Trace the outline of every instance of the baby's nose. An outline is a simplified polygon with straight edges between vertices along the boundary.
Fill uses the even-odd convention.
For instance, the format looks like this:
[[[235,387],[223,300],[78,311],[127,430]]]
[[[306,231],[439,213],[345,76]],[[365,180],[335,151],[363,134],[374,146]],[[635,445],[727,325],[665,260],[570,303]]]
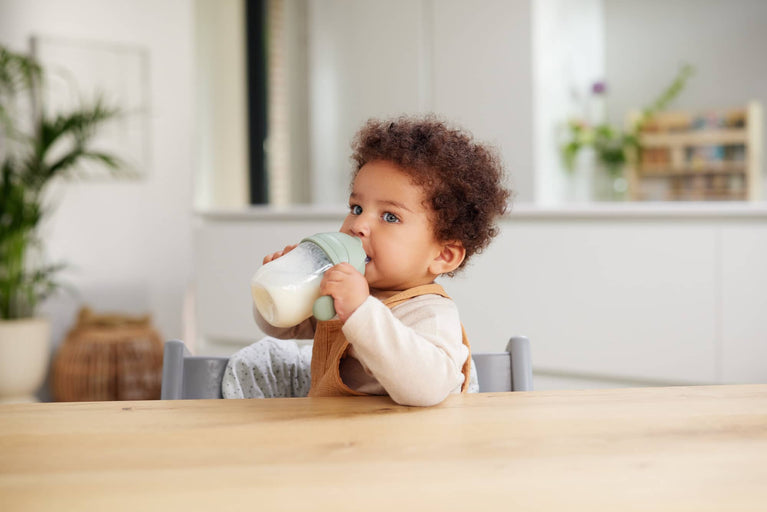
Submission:
[[[357,216],[350,225],[350,230],[352,235],[358,237],[362,237],[369,236],[370,233],[369,224],[366,219],[362,216]]]

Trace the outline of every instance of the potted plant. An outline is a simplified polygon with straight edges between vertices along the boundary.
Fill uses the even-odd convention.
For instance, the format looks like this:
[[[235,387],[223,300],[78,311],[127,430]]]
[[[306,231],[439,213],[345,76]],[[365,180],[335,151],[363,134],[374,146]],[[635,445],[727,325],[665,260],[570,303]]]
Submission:
[[[621,199],[627,188],[627,182],[623,175],[629,152],[637,149],[639,142],[638,134],[645,122],[655,113],[665,109],[681,93],[694,70],[692,66],[685,64],[680,69],[676,77],[649,106],[644,108],[636,122],[626,130],[610,125],[604,117],[604,108],[599,109],[602,115],[600,119],[589,120],[576,118],[568,120],[566,138],[561,147],[562,159],[567,172],[574,172],[577,156],[583,149],[593,149],[596,159],[596,164],[606,180],[601,193],[602,198],[612,200]],[[597,82],[591,87],[592,99],[603,104],[606,87],[604,82]]]
[[[38,305],[61,286],[56,278],[64,265],[42,262],[40,223],[49,212],[44,201],[45,190],[56,177],[71,173],[83,160],[96,160],[112,171],[121,168],[121,163],[115,156],[95,150],[92,143],[96,130],[119,113],[99,99],[68,112],[47,112],[41,100],[44,71],[35,58],[0,47],[0,400],[31,400],[44,380],[50,353],[50,326],[47,319],[37,316]]]

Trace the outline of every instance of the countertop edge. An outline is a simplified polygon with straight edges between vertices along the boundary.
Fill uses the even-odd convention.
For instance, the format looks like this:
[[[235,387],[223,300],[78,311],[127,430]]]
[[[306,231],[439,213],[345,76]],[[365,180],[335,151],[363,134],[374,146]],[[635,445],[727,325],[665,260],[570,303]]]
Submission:
[[[504,221],[512,221],[516,219],[566,220],[585,219],[603,220],[622,219],[758,219],[767,220],[767,203],[763,202],[753,203],[739,202],[730,203],[605,203],[541,206],[528,203],[512,205],[510,212],[504,216]],[[194,211],[195,216],[205,221],[237,221],[284,220],[288,221],[309,220],[341,220],[348,210],[344,207],[327,205],[296,205],[288,207],[266,206],[252,206],[243,208],[199,209]]]

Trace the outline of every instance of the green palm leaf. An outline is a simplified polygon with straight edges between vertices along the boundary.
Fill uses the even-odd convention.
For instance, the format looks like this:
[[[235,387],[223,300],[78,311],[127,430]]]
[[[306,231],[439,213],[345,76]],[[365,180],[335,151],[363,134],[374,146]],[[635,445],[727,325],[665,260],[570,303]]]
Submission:
[[[124,164],[117,156],[91,148],[95,135],[104,124],[120,115],[118,110],[109,106],[100,98],[73,111],[47,115],[44,108],[36,108],[38,113],[31,133],[25,133],[17,127],[21,125],[14,117],[20,94],[29,94],[29,98],[38,98],[37,89],[43,78],[43,70],[35,60],[27,56],[13,53],[0,45],[0,167],[0,318],[20,318],[34,315],[37,305],[63,286],[56,278],[65,265],[61,264],[32,263],[29,250],[41,244],[37,228],[46,211],[41,202],[45,188],[55,177],[67,174],[85,160],[98,162],[110,171],[123,169]],[[14,142],[13,151],[8,150],[10,140]]]

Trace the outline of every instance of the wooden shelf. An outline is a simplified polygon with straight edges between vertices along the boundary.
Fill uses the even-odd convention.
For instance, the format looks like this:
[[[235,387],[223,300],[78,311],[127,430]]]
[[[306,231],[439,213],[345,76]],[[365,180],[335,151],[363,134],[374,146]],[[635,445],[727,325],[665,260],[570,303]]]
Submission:
[[[638,137],[639,149],[629,156],[629,195],[633,200],[700,201],[759,200],[761,196],[762,172],[762,109],[759,103],[751,102],[744,108],[699,112],[661,112],[644,122]],[[635,111],[629,119],[630,126],[637,121],[639,113]]]
[[[734,128],[728,129],[694,130],[682,133],[641,133],[639,139],[640,145],[644,147],[689,147],[713,145],[729,145],[746,144],[748,141],[748,133],[746,129]]]
[[[694,163],[682,166],[676,166],[665,164],[643,164],[638,168],[638,172],[644,176],[650,177],[654,176],[661,177],[673,176],[721,174],[743,174],[747,169],[746,163],[742,161],[720,161],[716,162],[707,162],[698,164]]]

